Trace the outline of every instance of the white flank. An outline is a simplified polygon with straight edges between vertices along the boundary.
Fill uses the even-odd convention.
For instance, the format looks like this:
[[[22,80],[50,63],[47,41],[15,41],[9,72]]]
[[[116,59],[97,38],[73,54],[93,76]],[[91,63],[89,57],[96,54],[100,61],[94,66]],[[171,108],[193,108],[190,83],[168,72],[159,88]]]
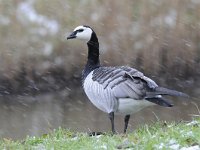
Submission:
[[[126,114],[132,114],[137,112],[146,107],[150,106],[155,105],[155,104],[145,100],[136,100],[129,98],[121,98],[117,101],[119,102],[118,105],[117,113]]]

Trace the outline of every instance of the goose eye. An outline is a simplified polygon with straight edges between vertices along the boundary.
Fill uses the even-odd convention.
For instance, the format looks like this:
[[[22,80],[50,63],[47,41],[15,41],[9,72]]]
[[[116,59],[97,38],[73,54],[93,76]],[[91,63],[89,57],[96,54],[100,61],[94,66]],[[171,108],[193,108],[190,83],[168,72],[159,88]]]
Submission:
[[[83,29],[79,29],[79,30],[76,31],[78,32],[83,32],[84,30]]]

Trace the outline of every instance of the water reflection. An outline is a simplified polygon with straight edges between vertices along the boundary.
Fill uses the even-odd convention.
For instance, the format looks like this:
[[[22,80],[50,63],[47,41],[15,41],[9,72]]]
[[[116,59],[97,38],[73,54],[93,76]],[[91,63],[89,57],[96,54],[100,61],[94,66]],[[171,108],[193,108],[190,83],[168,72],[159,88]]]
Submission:
[[[8,138],[19,139],[26,137],[28,135],[32,136],[35,135],[40,135],[44,133],[47,133],[53,129],[60,127],[69,128],[75,131],[82,131],[86,132],[93,131],[110,131],[110,122],[106,114],[100,111],[94,107],[84,95],[82,90],[78,89],[72,93],[66,89],[61,92],[44,94],[36,96],[12,96],[0,97],[0,137],[4,137]],[[139,125],[151,122],[157,119],[170,121],[177,120],[188,120],[192,119],[191,114],[199,114],[197,107],[193,103],[189,101],[183,101],[174,99],[175,106],[172,108],[165,108],[158,106],[150,107],[131,116],[130,125],[128,130],[129,132],[138,127]],[[115,119],[116,128],[118,132],[122,132],[123,126],[123,117],[118,115]],[[200,107],[200,101],[197,99],[195,103]]]

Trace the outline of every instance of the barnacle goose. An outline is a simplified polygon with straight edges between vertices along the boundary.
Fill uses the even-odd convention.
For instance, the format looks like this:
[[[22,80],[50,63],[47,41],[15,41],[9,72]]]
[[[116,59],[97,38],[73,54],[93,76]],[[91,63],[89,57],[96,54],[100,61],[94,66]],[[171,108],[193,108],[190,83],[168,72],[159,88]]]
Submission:
[[[88,59],[84,69],[82,73],[82,84],[85,92],[91,102],[99,109],[109,114],[109,117],[111,121],[112,132],[115,133],[114,120],[114,113],[119,114],[125,114],[124,123],[125,121],[124,129],[124,133],[126,133],[130,115],[148,106],[155,105],[155,104],[166,107],[172,107],[173,105],[167,101],[167,99],[163,97],[163,95],[180,96],[184,97],[188,97],[188,95],[178,91],[172,90],[158,86],[154,81],[147,77],[137,70],[133,68],[127,66],[109,67],[105,67],[100,65],[99,54],[99,44],[98,39],[96,34],[92,28],[88,26],[83,25],[75,28],[73,32],[66,39],[79,39],[83,40],[87,42],[88,50]]]

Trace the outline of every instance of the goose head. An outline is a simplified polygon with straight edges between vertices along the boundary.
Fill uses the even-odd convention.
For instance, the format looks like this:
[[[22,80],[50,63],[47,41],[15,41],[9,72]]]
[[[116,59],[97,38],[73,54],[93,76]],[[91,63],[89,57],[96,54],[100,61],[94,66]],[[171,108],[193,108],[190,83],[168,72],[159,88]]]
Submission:
[[[68,39],[78,39],[86,41],[86,42],[90,41],[93,33],[93,31],[91,27],[83,25],[76,27],[73,31],[67,38]]]

